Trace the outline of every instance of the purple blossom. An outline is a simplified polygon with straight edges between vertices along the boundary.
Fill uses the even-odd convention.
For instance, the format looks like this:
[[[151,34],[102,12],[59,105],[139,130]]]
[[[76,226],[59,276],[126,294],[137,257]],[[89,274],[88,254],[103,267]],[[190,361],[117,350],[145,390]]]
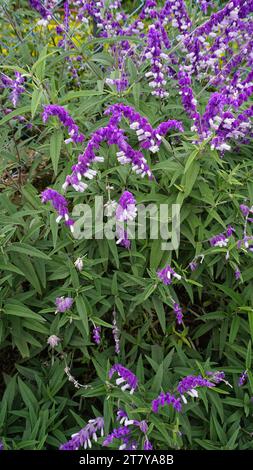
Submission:
[[[183,318],[183,314],[182,309],[178,303],[174,302],[173,306],[173,310],[176,316],[176,320],[179,325],[182,324]]]
[[[248,216],[250,212],[250,208],[247,206],[243,204],[241,206],[240,204],[240,209],[244,217],[247,217]]]
[[[97,435],[98,431],[102,437],[104,434],[104,420],[102,417],[98,417],[98,418],[90,420],[86,426],[77,433],[72,435],[72,438],[68,441],[60,446],[59,450],[69,450],[67,451],[79,450],[80,447],[87,449],[87,447],[92,448],[92,440],[97,442]]]
[[[63,217],[65,220],[65,225],[70,227],[70,229],[73,233],[73,228],[74,222],[73,220],[69,218],[68,204],[64,196],[63,196],[56,191],[52,189],[48,188],[42,192],[41,197],[42,203],[45,203],[49,201],[53,204],[52,205],[57,212],[59,216],[55,219],[58,224]]]
[[[246,369],[241,375],[238,382],[238,386],[240,387],[244,385],[247,381],[248,377],[248,373]]]
[[[237,267],[234,273],[235,279],[238,280],[241,278],[241,273],[238,267]]]
[[[116,379],[116,384],[118,385],[125,384],[120,387],[124,391],[128,389],[130,389],[130,394],[133,394],[136,389],[138,385],[138,379],[131,371],[120,364],[116,364],[114,365],[113,365],[109,372],[109,379],[110,377],[110,380],[116,371],[119,377],[120,378]]]
[[[193,261],[189,263],[189,266],[192,272],[193,272],[197,269],[198,265],[198,264],[197,262],[193,260]]]
[[[219,384],[220,382],[224,381],[225,377],[225,373],[223,371],[219,371],[215,372],[208,371],[207,370],[206,375],[209,376],[212,381],[214,381],[215,384]]]
[[[72,307],[73,302],[73,298],[69,297],[62,297],[64,296],[56,298],[55,303],[57,308],[55,313],[62,313],[68,310]]]
[[[147,437],[146,437],[144,441],[143,450],[153,450],[153,447],[150,441],[149,441]]]
[[[25,92],[25,88],[21,85],[24,83],[24,79],[20,73],[21,72],[15,71],[15,79],[12,79],[2,73],[0,75],[0,89],[1,87],[5,88],[9,88],[11,91],[9,98],[12,102],[13,106],[16,107],[18,103],[20,95]]]
[[[95,327],[94,327],[93,331],[92,335],[93,333],[93,341],[98,345],[100,344],[101,340],[101,327],[99,326]]]
[[[218,246],[219,247],[226,247],[228,243],[228,238],[222,233],[212,237],[209,241],[211,246],[214,247]]]
[[[65,143],[75,142],[76,143],[83,142],[85,136],[81,133],[79,133],[79,129],[75,122],[71,117],[68,112],[65,108],[59,105],[46,105],[45,107],[44,105],[44,110],[42,116],[43,122],[46,123],[50,116],[57,116],[63,125],[68,128],[69,138],[65,140]]]
[[[60,342],[61,341],[60,338],[55,335],[52,335],[48,338],[47,343],[52,347],[50,348],[55,348]]]
[[[176,273],[170,266],[171,265],[167,265],[166,267],[158,271],[157,270],[157,275],[160,280],[166,285],[170,285],[172,282],[173,278],[179,279],[180,281],[181,277],[181,276]]]
[[[108,434],[105,439],[103,443],[103,446],[107,446],[111,444],[114,440],[115,439],[119,439],[121,440],[125,438],[126,437],[128,437],[131,432],[129,428],[127,426],[123,426],[118,428],[113,429],[112,433]]]
[[[50,10],[43,5],[41,0],[29,0],[31,7],[35,9],[45,20],[50,19],[51,15],[51,14]]]
[[[228,237],[230,237],[234,234],[232,233],[235,233],[235,229],[231,226],[229,225],[227,228],[227,229],[226,233]]]
[[[116,210],[116,219],[120,221],[126,221],[130,220],[130,221],[134,220],[137,214],[136,201],[132,193],[128,191],[124,191],[119,200],[119,203]]]
[[[171,406],[178,412],[180,412],[182,408],[181,399],[176,397],[168,392],[166,393],[162,392],[157,398],[152,401],[152,410],[153,412],[158,413],[160,405],[162,407],[166,405]]]
[[[4,446],[1,440],[0,443],[0,451],[3,451],[4,450]]]
[[[201,376],[196,376],[191,375],[187,376],[178,383],[177,391],[179,392],[184,402],[187,403],[187,401],[184,395],[186,393],[190,395],[192,397],[198,397],[198,393],[196,389],[196,388],[201,387],[206,387],[210,388],[215,386],[215,384],[206,379]]]

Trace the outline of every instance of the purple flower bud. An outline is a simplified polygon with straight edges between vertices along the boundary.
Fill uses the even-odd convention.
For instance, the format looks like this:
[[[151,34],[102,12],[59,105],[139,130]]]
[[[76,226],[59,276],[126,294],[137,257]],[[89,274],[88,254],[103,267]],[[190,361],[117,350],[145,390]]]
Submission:
[[[101,327],[99,326],[95,327],[94,326],[93,333],[93,341],[98,345],[100,344],[101,340],[101,335],[100,337],[101,331]]]
[[[73,303],[73,299],[70,297],[58,297],[55,302],[57,309],[55,313],[61,313],[65,312],[65,311],[70,309]]]
[[[166,285],[168,285],[172,283],[173,278],[179,279],[180,281],[181,277],[181,276],[176,273],[170,266],[171,265],[167,265],[166,267],[158,271],[157,270],[157,275],[162,282]]]
[[[238,382],[238,386],[240,387],[242,386],[247,382],[248,376],[247,370],[245,370],[241,375]]]
[[[53,348],[55,348],[60,342],[61,341],[60,338],[55,335],[52,335],[48,338],[47,343]]]

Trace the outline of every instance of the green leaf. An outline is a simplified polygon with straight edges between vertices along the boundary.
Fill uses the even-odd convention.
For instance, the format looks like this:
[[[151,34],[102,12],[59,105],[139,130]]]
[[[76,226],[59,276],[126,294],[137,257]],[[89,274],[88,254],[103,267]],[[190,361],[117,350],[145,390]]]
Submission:
[[[21,242],[19,243],[14,242],[10,247],[9,246],[7,252],[15,252],[25,254],[29,256],[34,257],[40,258],[46,260],[50,260],[51,258],[47,255],[41,251],[36,248],[35,248],[28,244],[22,243]]]
[[[60,156],[61,147],[63,139],[63,134],[62,130],[55,130],[50,139],[50,157],[52,162],[53,168],[55,175],[57,175],[59,158]]]
[[[16,316],[23,318],[27,318],[38,321],[39,322],[45,322],[46,320],[38,314],[35,313],[26,306],[14,300],[10,300],[4,305],[4,310],[7,315],[11,315]]]

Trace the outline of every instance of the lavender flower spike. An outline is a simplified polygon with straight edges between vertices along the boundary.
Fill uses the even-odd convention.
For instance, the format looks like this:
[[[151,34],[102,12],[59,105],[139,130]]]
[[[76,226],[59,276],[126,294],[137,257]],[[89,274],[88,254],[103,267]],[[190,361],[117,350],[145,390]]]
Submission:
[[[67,201],[64,196],[63,196],[56,191],[52,189],[48,188],[42,192],[41,197],[42,203],[45,203],[49,201],[51,202],[54,208],[58,213],[58,218],[57,216],[56,221],[58,224],[63,217],[65,220],[65,225],[69,226],[71,231],[72,232],[73,232],[73,228],[74,222],[73,220],[69,218],[68,205]]]
[[[129,370],[120,364],[116,364],[110,369],[109,374],[109,378],[111,379],[114,373],[117,372],[119,377],[120,378],[116,379],[116,384],[118,385],[125,384],[120,387],[124,391],[130,388],[130,394],[133,394],[136,389],[138,385],[138,378]]]
[[[162,392],[157,398],[152,401],[152,411],[157,414],[160,406],[170,405],[178,412],[180,412],[182,408],[181,399],[176,397],[168,392],[166,393]]]
[[[83,142],[85,136],[81,133],[79,133],[79,129],[75,122],[64,107],[57,105],[46,105],[43,112],[42,117],[44,124],[48,120],[50,116],[57,116],[64,126],[68,128],[69,138],[65,140],[65,143],[75,142],[76,143]]]
[[[55,302],[57,309],[55,313],[61,312],[59,313],[64,313],[65,311],[70,309],[73,303],[73,299],[70,297],[58,297]]]
[[[12,79],[5,75],[6,74],[1,74],[0,77],[1,84],[0,85],[0,89],[1,87],[5,88],[9,88],[11,91],[9,98],[12,102],[13,106],[15,107],[17,106],[20,95],[21,94],[25,92],[25,88],[21,85],[24,83],[24,79],[20,73],[21,72],[15,71],[15,79]]]
[[[72,438],[68,441],[60,446],[60,450],[67,450],[69,451],[74,450],[78,450],[81,446],[85,449],[92,447],[92,440],[97,442],[97,433],[99,430],[102,437],[104,434],[104,420],[102,417],[98,417],[98,418],[90,420],[86,426],[77,433],[72,435]]]
[[[173,310],[176,316],[177,323],[180,325],[181,323],[182,325],[183,318],[182,307],[181,309],[180,305],[175,302],[173,305]]]

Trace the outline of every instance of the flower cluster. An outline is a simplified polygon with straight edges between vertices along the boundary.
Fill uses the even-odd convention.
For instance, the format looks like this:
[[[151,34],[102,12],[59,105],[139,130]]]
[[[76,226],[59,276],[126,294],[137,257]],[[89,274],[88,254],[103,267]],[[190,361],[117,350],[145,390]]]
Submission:
[[[48,339],[47,342],[51,348],[55,348],[60,342],[61,341],[60,338],[55,335],[51,335]]]
[[[93,341],[98,345],[100,344],[101,340],[101,327],[99,326],[93,328]]]
[[[74,220],[73,222],[73,220],[69,218],[68,204],[65,198],[65,197],[60,194],[55,190],[48,188],[42,192],[41,197],[42,203],[46,203],[49,201],[51,202],[54,208],[57,212],[59,216],[55,219],[58,224],[63,217],[65,221],[65,225],[70,227],[70,230],[73,231]]]
[[[78,450],[81,448],[87,449],[92,447],[92,441],[97,442],[98,437],[96,433],[100,432],[101,438],[104,434],[104,419],[101,417],[97,417],[99,418],[89,420],[88,424],[77,433],[72,435],[71,439],[65,443],[60,446],[60,450],[64,450],[69,451]]]
[[[55,303],[57,308],[55,313],[63,313],[71,308],[73,303],[73,299],[70,297],[62,297],[64,296],[56,298]]]
[[[11,92],[9,98],[11,101],[14,107],[16,107],[18,103],[20,95],[25,92],[25,88],[21,85],[23,84],[25,80],[20,73],[21,72],[15,71],[15,79],[12,79],[6,75],[2,73],[0,75],[0,88],[7,88],[11,90]]]
[[[175,278],[179,280],[181,279],[181,276],[174,271],[169,264],[162,269],[156,272],[159,279],[163,282],[164,285],[170,285],[172,282],[174,277]]]
[[[44,124],[48,120],[50,116],[57,116],[58,118],[64,126],[68,128],[69,138],[65,140],[65,143],[75,142],[76,143],[83,142],[85,136],[81,133],[79,133],[79,129],[75,122],[71,117],[64,107],[63,107],[59,105],[45,105],[44,108],[43,112],[42,117]]]
[[[122,385],[121,388],[124,391],[130,389],[130,394],[133,394],[136,389],[138,386],[138,378],[128,369],[120,364],[117,364],[113,365],[109,372],[109,378],[111,379],[115,372],[120,377],[116,379],[116,384],[118,385]]]

